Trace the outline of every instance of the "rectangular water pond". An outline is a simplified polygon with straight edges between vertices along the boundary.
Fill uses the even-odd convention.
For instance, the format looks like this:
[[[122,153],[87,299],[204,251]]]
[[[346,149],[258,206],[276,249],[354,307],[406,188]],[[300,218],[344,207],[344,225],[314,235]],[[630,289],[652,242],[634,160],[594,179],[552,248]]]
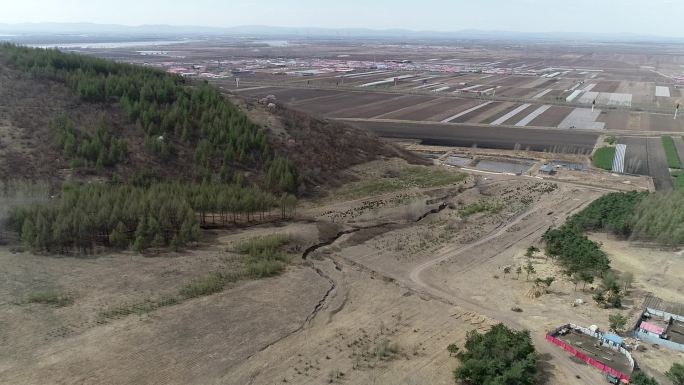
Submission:
[[[472,159],[467,157],[459,156],[450,156],[446,159],[445,163],[449,165],[460,167],[467,167],[472,161]]]
[[[505,173],[521,174],[525,173],[530,170],[534,163],[526,161],[518,161],[498,160],[486,159],[484,160],[480,160],[475,167],[480,170],[487,171]]]
[[[561,168],[576,171],[583,171],[587,169],[587,167],[585,164],[579,163],[570,162],[556,161],[555,160],[548,163],[555,168]]]

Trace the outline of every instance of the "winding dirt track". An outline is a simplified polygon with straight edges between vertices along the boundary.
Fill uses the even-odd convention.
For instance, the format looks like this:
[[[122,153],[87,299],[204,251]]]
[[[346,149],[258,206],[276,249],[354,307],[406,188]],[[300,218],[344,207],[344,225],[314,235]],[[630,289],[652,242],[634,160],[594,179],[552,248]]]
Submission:
[[[447,292],[421,278],[422,273],[438,264],[491,241],[503,235],[510,229],[538,211],[540,207],[536,207],[520,214],[505,225],[500,227],[488,235],[474,242],[455,250],[447,250],[434,258],[415,267],[411,271],[409,277],[412,284],[430,294],[448,301],[456,305],[502,322],[510,327],[517,329],[526,329],[525,325],[520,322],[520,316],[516,314],[493,309],[459,296],[455,293]],[[563,380],[563,384],[599,384],[606,380],[599,372],[587,366],[580,366],[572,362],[566,353],[552,346],[545,341],[545,336],[538,333],[532,333],[533,341],[538,352],[544,355],[554,357],[553,363],[563,369],[567,376]],[[530,235],[525,233],[515,240],[515,244]],[[543,228],[545,224],[541,224],[536,230]]]
[[[530,329],[523,315],[506,310],[492,308],[481,302],[475,301],[462,295],[457,291],[447,291],[434,284],[423,280],[423,273],[439,264],[483,245],[505,235],[517,225],[538,213],[544,206],[538,205],[513,217],[507,223],[502,224],[487,235],[466,245],[460,247],[446,246],[432,259],[424,262],[412,268],[407,275],[399,276],[388,275],[384,272],[376,270],[357,261],[344,258],[344,261],[378,276],[386,278],[405,289],[424,294],[433,299],[480,314],[501,322],[515,329]],[[531,333],[536,349],[542,356],[542,360],[557,368],[562,374],[548,381],[547,385],[570,385],[601,384],[606,380],[600,372],[588,366],[575,363],[568,354],[545,341],[545,331],[536,330]],[[554,221],[547,215],[543,215],[541,220],[533,224],[528,223],[525,230],[509,235],[507,242],[492,254],[482,254],[461,262],[462,266],[455,272],[459,274],[467,273],[485,261],[496,257],[513,245],[526,241],[531,236],[539,237]],[[557,215],[568,216],[590,203],[592,200],[577,200],[577,204],[555,206]],[[599,187],[564,181],[553,181],[559,184],[573,186],[604,193],[618,191],[609,187]],[[484,183],[488,185],[505,183],[514,178],[504,178]],[[325,245],[333,244],[339,237],[330,242]]]

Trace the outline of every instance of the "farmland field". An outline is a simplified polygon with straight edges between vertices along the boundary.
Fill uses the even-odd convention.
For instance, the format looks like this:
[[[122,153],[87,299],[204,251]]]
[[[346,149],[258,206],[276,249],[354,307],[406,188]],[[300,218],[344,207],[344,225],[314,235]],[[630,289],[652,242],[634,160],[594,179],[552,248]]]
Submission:
[[[672,169],[681,169],[681,163],[679,154],[677,153],[677,149],[674,142],[673,138],[669,136],[664,136],[660,138],[667,158],[668,167]]]
[[[607,170],[611,170],[616,151],[615,147],[605,147],[597,149],[592,158],[592,162],[594,166],[603,169]]]
[[[684,171],[678,170],[670,172],[672,176],[674,187],[677,190],[684,190]]]

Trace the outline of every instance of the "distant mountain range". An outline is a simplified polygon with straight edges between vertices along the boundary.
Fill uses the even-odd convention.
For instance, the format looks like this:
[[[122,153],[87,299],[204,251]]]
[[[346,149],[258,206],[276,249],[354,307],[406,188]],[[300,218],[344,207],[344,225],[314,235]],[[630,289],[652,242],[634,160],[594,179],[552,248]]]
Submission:
[[[554,32],[550,33],[472,30],[474,29],[449,32],[429,31],[417,31],[401,29],[386,29],[342,28],[337,29],[327,28],[308,28],[261,26],[214,27],[194,26],[149,25],[133,26],[110,24],[76,23],[36,23],[4,24],[0,23],[0,34],[34,35],[38,34],[91,35],[107,35],[112,36],[133,35],[141,37],[198,36],[196,35],[221,36],[312,38],[382,38],[407,39],[448,39],[471,40],[500,40],[504,41],[523,40],[547,41],[552,40],[578,41],[617,42],[680,42],[684,39],[622,33],[588,33]]]

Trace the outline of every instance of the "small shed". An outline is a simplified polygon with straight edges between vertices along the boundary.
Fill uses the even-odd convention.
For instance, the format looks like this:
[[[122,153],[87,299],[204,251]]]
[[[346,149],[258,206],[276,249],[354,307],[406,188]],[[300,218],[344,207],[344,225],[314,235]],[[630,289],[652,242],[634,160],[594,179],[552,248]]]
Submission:
[[[547,165],[542,165],[539,170],[540,173],[550,175],[554,174],[556,172],[554,167],[550,164],[545,164]]]
[[[622,346],[624,343],[624,339],[614,334],[609,333],[605,333],[607,334],[604,334],[603,339],[609,343],[617,347]]]

